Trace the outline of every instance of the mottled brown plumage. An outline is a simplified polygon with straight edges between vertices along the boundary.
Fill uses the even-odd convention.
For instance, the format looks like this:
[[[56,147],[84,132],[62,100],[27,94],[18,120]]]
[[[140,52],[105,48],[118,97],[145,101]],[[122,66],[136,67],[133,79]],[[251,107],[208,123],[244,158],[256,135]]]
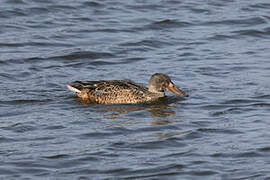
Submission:
[[[101,104],[131,104],[149,102],[154,101],[161,97],[165,97],[164,90],[170,91],[180,96],[189,96],[185,92],[181,90],[174,85],[166,74],[156,73],[151,78],[149,82],[149,88],[139,85],[131,81],[123,80],[94,81],[77,81],[67,84],[67,87],[71,90],[77,93],[78,97],[80,97],[83,101],[88,102],[93,102]]]

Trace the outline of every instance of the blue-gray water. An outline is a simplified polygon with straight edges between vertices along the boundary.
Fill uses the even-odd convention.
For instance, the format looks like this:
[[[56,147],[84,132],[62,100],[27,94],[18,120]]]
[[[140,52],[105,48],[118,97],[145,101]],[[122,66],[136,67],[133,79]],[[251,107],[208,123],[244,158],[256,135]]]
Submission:
[[[63,1],[41,0],[8,0],[0,2],[0,179],[111,179],[141,179],[145,180],[164,179],[174,180],[183,179],[193,180],[210,179],[243,179],[253,180],[270,179],[270,40],[270,4],[268,0],[249,1],[245,0],[202,0],[164,1],[160,0],[148,1],[137,0],[127,1],[81,1],[69,0]],[[80,103],[72,92],[67,89],[65,83],[76,80],[129,79],[147,85],[148,78],[155,72],[167,73],[175,83],[190,94],[189,98],[179,99],[169,92],[165,101],[146,105],[90,105]]]

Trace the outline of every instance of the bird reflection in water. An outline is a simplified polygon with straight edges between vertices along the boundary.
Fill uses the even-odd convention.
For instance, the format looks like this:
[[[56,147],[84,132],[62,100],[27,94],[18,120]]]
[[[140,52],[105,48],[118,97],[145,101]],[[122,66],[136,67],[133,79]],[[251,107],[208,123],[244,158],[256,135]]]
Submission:
[[[138,121],[134,121],[134,119],[144,118],[147,114],[148,111],[154,121],[151,121],[151,125],[156,126],[165,126],[168,124],[172,124],[177,123],[181,120],[173,120],[172,118],[168,119],[166,117],[174,116],[176,112],[174,110],[177,106],[173,104],[182,99],[181,98],[175,97],[164,97],[159,100],[153,103],[145,104],[137,104],[133,105],[129,104],[113,105],[107,105],[91,104],[83,103],[88,106],[91,105],[96,105],[90,111],[104,114],[104,118],[112,119],[115,120],[106,125],[108,127],[123,127],[133,125],[138,123]],[[128,138],[127,141],[134,142],[150,142],[158,140],[161,140],[181,135],[187,134],[191,132],[190,130],[178,131],[172,130],[174,131],[168,131],[162,132],[162,129],[159,133],[155,131],[145,136],[145,134],[131,138]],[[121,120],[119,121],[116,120]]]
[[[152,118],[154,119],[167,117],[175,115],[175,111],[171,109],[177,108],[176,107],[176,105],[170,105],[178,101],[179,101],[179,97],[164,97],[162,98],[161,98],[157,101],[152,103],[136,104],[135,105],[131,104],[110,105],[98,105],[98,108],[94,110],[93,109],[90,111],[94,111],[100,113],[105,113],[106,118],[115,119],[131,119],[133,118],[123,117],[123,115],[130,114],[130,113],[142,111],[146,111],[150,112]],[[168,121],[157,121],[159,122],[154,122],[151,124],[156,125],[160,125],[168,123],[171,123]],[[82,101],[81,101],[79,97],[77,100],[86,105],[93,105],[93,103],[86,103]]]

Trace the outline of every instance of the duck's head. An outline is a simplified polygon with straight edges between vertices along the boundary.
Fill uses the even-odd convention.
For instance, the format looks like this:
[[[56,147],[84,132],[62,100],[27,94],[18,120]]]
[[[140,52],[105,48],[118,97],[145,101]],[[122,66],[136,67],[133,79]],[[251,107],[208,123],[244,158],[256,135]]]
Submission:
[[[174,84],[171,80],[167,74],[160,73],[156,73],[154,74],[153,74],[149,81],[149,91],[155,93],[160,93],[164,95],[164,90],[169,91],[179,96],[186,97],[188,96],[188,94],[180,89],[175,85]]]

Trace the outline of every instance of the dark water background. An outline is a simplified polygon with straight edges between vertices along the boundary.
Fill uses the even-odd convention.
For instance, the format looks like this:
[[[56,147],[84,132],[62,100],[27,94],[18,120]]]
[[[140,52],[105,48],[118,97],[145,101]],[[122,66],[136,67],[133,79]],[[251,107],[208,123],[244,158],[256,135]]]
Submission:
[[[266,0],[190,0],[116,1],[104,0],[100,1],[72,0],[59,1],[47,0],[2,0],[0,6],[0,179],[141,179],[145,180],[164,179],[174,180],[183,179],[270,179],[270,18],[270,2]],[[169,93],[165,101],[147,105],[89,105],[78,102],[73,93],[67,90],[65,83],[75,80],[130,79],[145,84],[154,72],[168,73],[174,82],[190,94],[190,98],[180,99]]]

